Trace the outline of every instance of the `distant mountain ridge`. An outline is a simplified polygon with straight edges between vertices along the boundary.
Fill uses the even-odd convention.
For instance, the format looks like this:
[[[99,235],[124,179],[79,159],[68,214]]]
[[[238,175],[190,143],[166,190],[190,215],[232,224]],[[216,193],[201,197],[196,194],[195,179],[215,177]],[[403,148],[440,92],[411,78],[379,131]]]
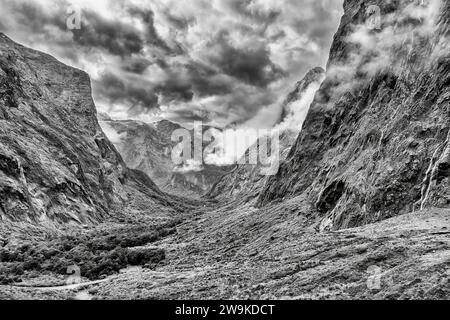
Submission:
[[[123,157],[128,166],[146,173],[163,191],[178,195],[198,197],[209,191],[212,186],[224,175],[231,170],[231,166],[223,166],[209,165],[205,164],[197,170],[180,170],[173,162],[171,156],[173,147],[179,143],[171,140],[172,133],[176,130],[184,128],[181,125],[165,120],[150,124],[132,120],[120,121],[112,120],[105,117],[100,122],[107,133],[109,131],[108,126],[113,130],[113,135],[119,135],[118,141],[114,141],[115,145]],[[203,131],[207,131],[210,127],[204,126]]]

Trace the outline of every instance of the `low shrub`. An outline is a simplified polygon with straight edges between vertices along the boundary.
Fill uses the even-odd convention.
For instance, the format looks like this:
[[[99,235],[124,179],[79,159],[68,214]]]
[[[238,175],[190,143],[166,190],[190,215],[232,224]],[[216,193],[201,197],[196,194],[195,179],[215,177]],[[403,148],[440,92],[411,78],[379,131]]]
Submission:
[[[165,251],[161,249],[157,248],[153,248],[149,249],[130,250],[127,255],[128,263],[133,266],[147,265],[151,265],[156,264],[160,262],[165,259]]]
[[[153,267],[165,259],[165,250],[156,248],[135,248],[147,245],[176,232],[176,226],[180,221],[174,221],[165,225],[153,227],[133,225],[97,233],[88,233],[77,236],[66,236],[43,243],[28,243],[15,248],[0,248],[0,276],[0,283],[11,283],[12,279],[9,275],[17,277],[23,275],[25,271],[46,271],[65,275],[69,266],[76,265],[80,267],[81,275],[91,280],[95,280],[118,272],[129,265]]]

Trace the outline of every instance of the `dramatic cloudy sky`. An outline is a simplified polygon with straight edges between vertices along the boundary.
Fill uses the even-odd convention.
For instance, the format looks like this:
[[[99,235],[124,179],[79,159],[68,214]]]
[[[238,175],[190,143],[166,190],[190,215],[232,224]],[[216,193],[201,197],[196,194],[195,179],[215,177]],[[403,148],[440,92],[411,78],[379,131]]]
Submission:
[[[160,117],[180,121],[205,120],[218,125],[243,124],[258,126],[271,126],[278,118],[280,102],[299,79],[311,68],[325,65],[333,35],[337,28],[342,12],[342,0],[94,0],[0,0],[0,30],[18,42],[49,53],[66,63],[86,70],[92,76],[94,95],[98,109],[118,118],[138,118],[145,121]],[[68,9],[74,4],[81,9],[81,30],[68,30],[67,25]]]

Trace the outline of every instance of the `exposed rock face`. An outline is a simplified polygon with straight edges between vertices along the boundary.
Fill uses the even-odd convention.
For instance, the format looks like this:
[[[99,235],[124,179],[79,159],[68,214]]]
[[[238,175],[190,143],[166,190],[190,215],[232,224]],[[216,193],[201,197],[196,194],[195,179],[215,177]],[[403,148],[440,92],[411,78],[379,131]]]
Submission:
[[[325,72],[322,68],[318,67],[309,71],[301,81],[297,82],[293,91],[289,93],[282,106],[283,111],[280,120],[279,151],[281,160],[285,160],[299,133],[302,123],[294,123],[298,120],[295,113],[308,111],[307,99],[306,95],[313,95],[325,77]],[[235,201],[239,199],[240,201],[247,202],[255,200],[263,189],[268,177],[264,172],[267,172],[265,167],[260,164],[254,165],[246,164],[248,165],[237,165],[233,171],[226,175],[215,184],[207,196],[213,198],[231,200]],[[300,106],[306,110],[295,110],[294,106],[296,102],[300,102],[303,101],[307,104]],[[260,141],[256,141],[256,149],[259,150]],[[244,157],[248,156],[248,152]]]
[[[258,205],[266,205],[270,202],[299,196],[321,220],[321,229],[335,229],[362,225],[430,206],[450,208],[449,168],[450,164],[450,66],[449,45],[450,3],[446,1],[384,1],[346,0],[344,4],[345,13],[332,45],[326,78],[311,107],[302,131],[290,153],[276,176],[270,178],[259,198]],[[364,29],[370,4],[380,7],[381,19],[380,29]]]
[[[0,220],[40,222],[66,222],[85,223],[99,221],[115,209],[120,208],[127,198],[125,186],[131,180],[146,188],[151,194],[160,195],[160,191],[150,180],[139,173],[127,169],[121,157],[102,131],[97,120],[96,109],[91,96],[91,88],[89,76],[84,72],[65,65],[48,55],[24,47],[15,43],[4,35],[0,33]]]
[[[73,75],[84,73],[57,64],[54,60],[18,46],[3,38],[0,42],[0,107],[0,198],[2,218],[34,219],[33,210],[24,210],[43,197],[51,199],[42,216],[64,217],[56,208],[72,214],[71,219],[89,218],[69,206],[72,201],[106,213],[106,196],[119,198],[126,192],[130,200],[122,218],[95,226],[60,236],[27,234],[21,223],[15,230],[0,222],[0,284],[0,299],[81,299],[84,293],[92,299],[295,299],[448,299],[450,292],[450,247],[448,191],[449,153],[449,82],[448,31],[450,6],[448,0],[438,29],[430,35],[421,34],[408,44],[394,39],[402,48],[393,47],[396,54],[381,56],[395,61],[382,68],[364,63],[371,55],[355,55],[360,49],[343,39],[355,31],[354,26],[363,22],[368,4],[379,4],[383,13],[394,13],[382,23],[389,23],[401,10],[401,1],[378,1],[346,0],[346,13],[333,45],[327,79],[313,104],[304,128],[277,176],[249,183],[256,176],[251,169],[239,168],[216,194],[231,199],[259,197],[260,207],[235,201],[231,203],[198,202],[186,212],[159,210],[169,206],[169,198],[158,192],[147,175],[139,171],[127,170],[107,138],[96,144],[94,137],[103,136],[95,119],[92,101],[76,90],[89,92],[88,85]],[[113,275],[96,283],[84,282],[87,291],[42,288],[60,283],[68,265],[79,264],[83,280]],[[47,187],[57,179],[71,179],[87,191],[80,193]],[[330,228],[341,228],[383,219],[391,214],[399,216],[352,229],[326,232]],[[81,163],[82,173],[70,172],[61,155],[73,162]],[[63,69],[49,76],[50,89],[40,83],[55,65]],[[410,209],[437,205],[445,209],[429,208],[404,215],[399,214]],[[423,21],[407,18],[399,26],[421,25]],[[3,47],[19,58],[10,63]],[[70,93],[81,104],[75,107],[72,100],[63,99]],[[101,179],[96,170],[110,170]],[[369,37],[387,34],[374,30]],[[104,189],[105,181],[110,181],[111,189]],[[143,267],[122,269],[129,264]],[[325,232],[316,232],[320,222]],[[163,206],[154,206],[154,198]],[[33,190],[43,190],[41,197]],[[371,51],[380,48],[376,42]]]
[[[229,167],[222,167],[211,165],[206,165],[200,170],[178,170],[171,157],[172,150],[178,143],[171,140],[172,133],[176,130],[182,128],[180,125],[166,120],[151,124],[131,120],[123,121],[116,121],[103,117],[100,122],[101,125],[107,134],[112,129],[112,135],[117,137],[113,141],[128,167],[139,170],[146,173],[162,190],[167,192],[185,196],[199,196],[210,190],[213,185],[225,174],[229,171]],[[210,129],[205,126],[204,130]]]

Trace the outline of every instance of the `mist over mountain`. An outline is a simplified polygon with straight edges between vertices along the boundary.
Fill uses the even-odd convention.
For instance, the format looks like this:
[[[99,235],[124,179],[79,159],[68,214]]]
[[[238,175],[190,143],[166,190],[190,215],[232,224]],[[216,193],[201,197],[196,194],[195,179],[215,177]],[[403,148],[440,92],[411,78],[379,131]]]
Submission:
[[[69,3],[62,2],[45,12],[36,2],[5,1],[9,14],[0,27],[22,36],[35,29],[44,45],[73,62],[85,63],[93,77],[44,53],[22,46],[0,32],[0,299],[45,299],[172,300],[207,299],[272,300],[447,300],[450,295],[449,253],[450,185],[450,2],[441,0],[344,0],[341,20],[330,46],[325,41],[334,6],[325,11],[323,1],[212,1],[173,2],[151,1],[150,8],[141,2],[105,7],[101,1],[84,12],[83,29],[67,31],[60,15]],[[200,135],[215,127],[234,134],[218,146],[226,152],[209,164],[189,161],[174,163],[172,152],[177,144],[171,136],[184,125],[201,119]],[[268,162],[246,162],[254,150],[275,154]],[[250,141],[239,129],[270,128]],[[320,55],[326,46],[330,48],[326,66],[318,56],[302,61],[307,52]],[[96,72],[99,61],[107,61],[110,73]],[[99,97],[112,108],[95,107],[93,96]],[[197,144],[192,138],[186,146],[205,148],[208,141]],[[195,125],[182,131],[189,137],[196,136]],[[301,13],[294,10],[299,3],[304,5]],[[149,116],[148,109],[162,111]],[[196,41],[209,34],[204,43]],[[229,162],[239,155],[241,161]]]
[[[277,133],[279,141],[278,151],[280,160],[285,160],[297,137],[300,131],[310,105],[325,76],[325,72],[321,67],[316,67],[308,72],[303,79],[296,83],[294,90],[290,92],[282,104],[282,114],[279,122],[275,129]],[[267,171],[269,166],[259,163],[257,164],[249,164],[239,165],[230,173],[223,176],[213,187],[208,194],[208,197],[225,199],[230,200],[238,200],[248,202],[256,199],[262,190],[268,178]],[[262,144],[270,145],[270,141],[260,141],[264,138],[275,139],[271,136],[265,137],[259,138],[241,158],[249,158],[249,153],[253,149],[259,152]]]
[[[310,208],[322,218],[322,228],[345,228],[369,223],[432,206],[445,208],[449,207],[448,188],[448,143],[449,139],[448,98],[448,60],[448,22],[449,16],[448,3],[433,1],[427,6],[406,1],[385,3],[375,2],[384,14],[379,31],[368,29],[364,19],[368,4],[358,1],[346,1],[344,15],[332,46],[326,79],[318,92],[295,145],[277,175],[269,180],[258,202],[263,205],[271,201],[304,195]]]
[[[174,148],[181,142],[172,140],[172,135],[176,130],[183,129],[181,125],[165,120],[150,124],[140,122],[132,120],[116,121],[106,117],[100,120],[100,124],[105,132],[110,138],[124,159],[125,163],[131,168],[139,170],[145,173],[157,184],[160,189],[169,193],[197,197],[201,196],[210,190],[214,183],[218,181],[221,177],[231,170],[230,166],[218,166],[211,164],[202,164],[190,168],[183,165],[175,165],[172,155]],[[190,134],[193,140],[194,133],[192,128]],[[206,131],[210,127],[205,127],[201,130]]]
[[[273,115],[280,111],[280,98],[284,98],[291,86],[311,68],[325,64],[330,44],[342,11],[342,0],[304,0],[300,1],[194,0],[187,2],[175,0],[126,1],[102,0],[93,1],[83,0],[2,0],[3,17],[0,30],[20,42],[51,54],[67,64],[87,71],[92,76],[93,95],[99,110],[110,114],[116,119],[134,119],[148,122],[156,118],[179,122],[198,120],[221,127],[234,123],[245,123],[257,118],[257,125],[271,126],[277,119],[263,115],[269,113]],[[66,23],[68,9],[81,9],[79,29],[68,30]]]

